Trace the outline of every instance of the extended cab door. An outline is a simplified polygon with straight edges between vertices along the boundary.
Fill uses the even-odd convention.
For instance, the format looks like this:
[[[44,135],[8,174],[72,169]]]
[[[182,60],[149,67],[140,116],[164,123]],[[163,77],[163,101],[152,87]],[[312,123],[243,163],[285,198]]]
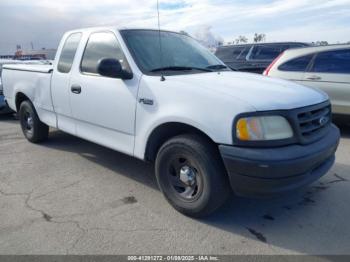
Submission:
[[[115,78],[105,77],[98,74],[97,67],[100,60],[104,58],[114,58],[120,61],[124,69],[131,71],[120,44],[115,33],[108,31],[91,33],[87,41],[86,46],[81,55],[80,64],[74,70],[71,80],[70,98],[73,116],[76,120],[76,128],[78,136],[113,149],[129,154],[133,154],[135,122],[135,115],[137,99],[138,81],[136,76],[130,80],[124,80]]]
[[[341,49],[337,50],[321,52],[316,55],[309,71],[304,74],[303,84],[309,86],[319,88],[326,92],[330,97],[334,113],[345,114],[350,114],[350,49]]]
[[[60,45],[59,50],[61,50],[60,56],[55,60],[59,59],[54,69],[54,72],[52,78],[51,85],[52,99],[55,112],[57,115],[57,124],[58,128],[71,134],[75,134],[75,120],[73,119],[70,102],[70,81],[72,68],[75,56],[82,37],[82,33],[73,33],[67,36]]]

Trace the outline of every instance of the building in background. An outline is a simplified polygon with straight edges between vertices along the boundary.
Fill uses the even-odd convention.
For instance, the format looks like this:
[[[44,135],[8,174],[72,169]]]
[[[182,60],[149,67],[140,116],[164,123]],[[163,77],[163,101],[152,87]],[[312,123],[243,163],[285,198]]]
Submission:
[[[51,49],[31,50],[25,50],[17,49],[17,50],[14,55],[0,55],[0,59],[20,60],[54,60],[56,52],[56,49]]]
[[[56,49],[51,49],[31,50],[24,50],[18,49],[15,54],[14,57],[14,59],[23,60],[54,60],[56,52]]]
[[[7,59],[11,60],[14,59],[15,56],[13,55],[0,55],[0,59]]]

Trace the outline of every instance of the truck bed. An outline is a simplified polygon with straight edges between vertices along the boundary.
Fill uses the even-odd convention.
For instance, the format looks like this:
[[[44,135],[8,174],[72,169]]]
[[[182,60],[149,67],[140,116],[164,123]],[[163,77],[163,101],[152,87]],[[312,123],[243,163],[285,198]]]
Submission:
[[[6,65],[6,63],[3,67],[3,69],[15,70],[20,71],[26,71],[42,73],[51,73],[53,69],[53,65],[47,64],[12,64]]]
[[[11,109],[15,111],[19,111],[16,105],[16,101],[18,94],[18,90],[21,90],[30,100],[34,105],[41,120],[54,126],[55,126],[56,122],[51,94],[51,81],[53,66],[49,64],[15,64],[11,65],[3,65],[2,78],[3,89],[6,101]]]

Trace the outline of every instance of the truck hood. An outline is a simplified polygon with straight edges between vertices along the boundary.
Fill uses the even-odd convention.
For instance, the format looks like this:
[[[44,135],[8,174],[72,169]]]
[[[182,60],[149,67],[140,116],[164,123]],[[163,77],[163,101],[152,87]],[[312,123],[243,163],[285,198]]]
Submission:
[[[292,82],[249,73],[229,72],[222,72],[218,73],[205,73],[176,76],[167,76],[166,81],[178,82],[172,84],[187,85],[191,88],[204,88],[212,90],[214,95],[213,99],[215,99],[215,93],[230,96],[234,99],[241,100],[255,108],[257,111],[278,110],[299,108],[314,104],[322,103],[328,99],[328,95],[322,91],[301,85]]]

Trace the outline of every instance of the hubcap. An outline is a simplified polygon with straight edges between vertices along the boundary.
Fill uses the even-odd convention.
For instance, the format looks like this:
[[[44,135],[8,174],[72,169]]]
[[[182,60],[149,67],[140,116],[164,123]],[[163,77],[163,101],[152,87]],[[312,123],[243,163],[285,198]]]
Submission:
[[[33,118],[29,112],[25,112],[24,115],[24,120],[23,118],[24,122],[23,120],[24,128],[25,130],[30,133],[33,132],[34,124],[34,122]]]
[[[28,117],[27,122],[28,127],[32,128],[33,124],[33,120],[32,117]]]
[[[191,167],[187,166],[183,166],[180,171],[180,180],[185,184],[188,186],[190,186],[194,185],[196,177],[196,173],[195,172]]]
[[[199,173],[197,168],[193,165],[185,158],[181,157],[177,157],[172,161],[170,165],[169,176],[169,181],[175,192],[179,197],[188,201],[192,201],[198,198],[201,192],[202,188],[202,183],[201,176]]]

